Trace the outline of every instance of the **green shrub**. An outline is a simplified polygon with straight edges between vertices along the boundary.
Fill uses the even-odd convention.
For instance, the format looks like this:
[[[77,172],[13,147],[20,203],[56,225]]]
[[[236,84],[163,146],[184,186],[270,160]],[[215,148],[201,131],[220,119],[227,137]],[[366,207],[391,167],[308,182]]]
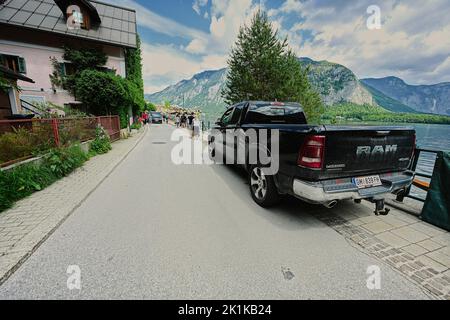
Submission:
[[[96,135],[95,139],[91,142],[90,148],[90,152],[94,154],[104,154],[110,151],[112,148],[109,136],[104,129],[100,126],[98,126],[96,130]]]
[[[17,201],[28,196],[37,191],[39,191],[56,181],[57,177],[51,171],[48,167],[39,165],[27,164],[5,172],[0,172],[0,212],[9,208]]]
[[[0,135],[0,163],[2,163],[37,154],[52,147],[54,144],[51,133],[44,129],[33,132],[25,128],[13,129],[13,132],[8,132]]]
[[[35,146],[31,140],[28,130],[24,129],[20,129],[15,132],[7,132],[0,136],[0,162],[7,162],[12,160],[22,158],[30,155],[35,151]]]
[[[122,128],[127,127],[128,121],[128,111],[130,107],[135,115],[144,109],[145,101],[138,86],[134,83],[117,75],[94,70],[84,70],[76,80],[76,93],[77,99],[83,102],[88,108],[88,112],[98,116],[115,114],[120,116]]]
[[[79,142],[83,142],[87,140],[92,139],[95,133],[96,123],[96,119],[79,119],[75,121],[63,122],[59,125],[59,130],[60,142],[62,146],[68,146]]]
[[[41,164],[26,164],[4,172],[0,172],[0,212],[10,208],[15,202],[28,196],[37,191],[42,190],[61,178],[66,176],[74,170],[82,165],[88,158],[79,145],[75,145],[68,148],[53,149],[46,157]]]
[[[134,130],[138,130],[142,128],[142,126],[143,126],[141,122],[138,121],[138,122],[133,123],[130,128],[130,129]]]
[[[88,160],[88,155],[83,151],[79,145],[74,145],[67,148],[60,148],[51,150],[45,159],[44,165],[51,170],[51,171],[56,177],[61,178],[66,176],[72,172],[72,171],[81,166],[84,162]]]

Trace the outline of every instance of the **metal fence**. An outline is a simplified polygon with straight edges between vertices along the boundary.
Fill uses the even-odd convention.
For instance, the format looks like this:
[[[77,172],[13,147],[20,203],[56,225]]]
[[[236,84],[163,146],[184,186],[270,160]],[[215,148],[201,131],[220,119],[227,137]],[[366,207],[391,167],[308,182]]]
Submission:
[[[405,193],[402,193],[397,196],[397,201],[403,202],[404,198],[406,197],[423,202],[425,202],[425,198],[419,197],[413,194],[412,195],[412,190],[413,186],[419,190],[424,191],[426,195],[430,188],[430,182],[433,177],[434,172],[429,173],[423,172],[419,170],[419,161],[422,154],[437,154],[441,151],[432,150],[428,149],[416,148],[414,152],[413,161],[412,161],[409,169],[414,172],[416,177],[413,182],[413,185],[407,189]]]
[[[31,157],[34,153],[44,151],[54,147],[67,146],[75,142],[84,142],[94,138],[97,125],[101,125],[109,135],[112,141],[120,140],[120,120],[118,116],[104,116],[100,117],[72,118],[37,119],[17,120],[0,120],[0,168],[16,162]]]

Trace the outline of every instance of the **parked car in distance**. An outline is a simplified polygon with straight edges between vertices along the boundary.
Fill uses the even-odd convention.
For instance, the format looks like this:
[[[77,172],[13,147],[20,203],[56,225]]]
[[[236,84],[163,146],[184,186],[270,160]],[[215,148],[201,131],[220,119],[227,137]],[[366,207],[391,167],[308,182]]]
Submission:
[[[161,124],[163,123],[163,117],[161,113],[157,112],[152,112],[150,113],[151,121],[152,123]]]
[[[375,203],[375,214],[386,214],[390,211],[384,208],[384,198],[390,193],[398,194],[407,190],[413,182],[414,174],[409,169],[415,147],[416,135],[413,128],[394,126],[348,126],[310,125],[300,104],[272,102],[247,101],[231,106],[218,121],[208,140],[210,153],[212,159],[228,159],[227,153],[234,153],[233,159],[237,159],[237,148],[245,148],[246,156],[244,167],[248,172],[248,180],[251,194],[255,202],[264,207],[272,206],[280,201],[280,195],[291,195],[307,202],[332,208],[341,200],[352,199],[359,203],[363,198]],[[270,151],[270,145],[264,145],[260,139],[249,147],[247,139],[236,139],[239,143],[231,143],[224,138],[225,133],[239,130],[246,132],[250,129],[256,130],[258,136],[261,129],[277,129],[279,133],[279,172],[272,176],[264,175],[261,170],[264,166],[257,163],[248,163],[248,153],[251,147]],[[217,148],[216,141],[224,144]],[[217,139],[217,135],[221,135],[221,140]],[[219,155],[220,149],[225,154]]]

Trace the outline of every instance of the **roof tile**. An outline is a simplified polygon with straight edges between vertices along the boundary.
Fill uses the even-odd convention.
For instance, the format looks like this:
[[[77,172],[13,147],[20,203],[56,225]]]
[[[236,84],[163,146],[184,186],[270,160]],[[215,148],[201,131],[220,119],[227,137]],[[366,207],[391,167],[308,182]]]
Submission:
[[[53,0],[8,0],[1,6],[0,15],[0,24],[8,24],[49,31],[60,34],[70,34],[79,38],[89,39],[129,47],[136,47],[136,14],[135,10],[112,6],[102,2],[90,1],[96,9],[102,21],[101,25],[88,31],[83,29],[75,30],[69,30],[63,14]]]
[[[18,9],[10,8],[7,7],[0,10],[0,20],[4,20],[8,21],[9,20],[17,13]]]
[[[26,1],[27,0],[12,0],[8,3],[8,7],[18,9],[20,9],[25,5]]]
[[[58,20],[59,19],[54,17],[48,16],[46,16],[43,21],[39,27],[41,29],[46,29],[53,30]]]
[[[13,22],[21,24],[25,23],[31,15],[31,12],[24,11],[20,11],[20,9],[11,19],[10,21]]]
[[[47,3],[41,2],[40,6],[37,8],[36,12],[39,13],[46,15],[47,15],[50,10],[52,7],[52,5]]]
[[[28,0],[24,6],[23,6],[21,10],[25,10],[33,12],[37,9],[41,2],[33,0]]]
[[[36,26],[36,27],[40,25],[45,17],[46,16],[38,13],[35,13],[31,15],[31,17],[26,21],[27,25]]]

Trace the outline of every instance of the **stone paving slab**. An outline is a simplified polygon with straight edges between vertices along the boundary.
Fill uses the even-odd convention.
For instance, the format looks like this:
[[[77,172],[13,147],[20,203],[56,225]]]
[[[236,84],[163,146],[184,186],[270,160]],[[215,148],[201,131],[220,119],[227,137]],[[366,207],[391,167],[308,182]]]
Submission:
[[[436,298],[450,300],[450,233],[420,220],[417,216],[393,208],[388,216],[374,216],[373,211],[373,205],[367,202],[363,202],[358,206],[350,202],[340,204],[335,208],[326,212],[318,211],[318,218],[334,229],[358,247],[362,251],[377,258],[382,262],[387,264],[421,287]]]
[[[79,207],[82,203],[109,175],[126,157],[142,139],[147,131],[147,129],[130,138],[113,143],[113,149],[107,154],[94,157],[83,166],[67,177],[62,179],[40,192],[35,193],[29,197],[20,201],[12,208],[0,214],[0,285],[4,282],[51,234],[75,209]]]

